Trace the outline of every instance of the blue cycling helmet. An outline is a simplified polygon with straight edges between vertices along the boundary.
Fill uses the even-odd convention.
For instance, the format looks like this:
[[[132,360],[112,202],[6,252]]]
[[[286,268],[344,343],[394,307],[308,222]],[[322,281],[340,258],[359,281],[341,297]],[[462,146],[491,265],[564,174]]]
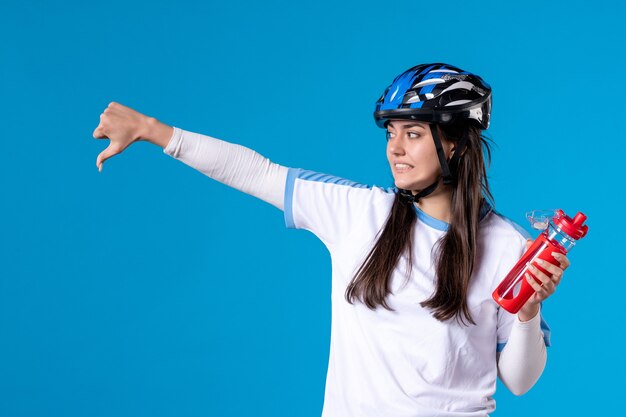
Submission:
[[[489,127],[491,107],[491,87],[479,76],[454,66],[442,63],[423,64],[412,67],[395,78],[391,85],[387,87],[376,103],[374,117],[378,127],[385,128],[388,119],[405,119],[422,121],[432,123],[449,123],[460,118],[469,120],[484,130]]]
[[[377,101],[374,116],[376,124],[382,128],[386,128],[387,121],[391,119],[403,119],[420,121],[429,123],[442,170],[443,184],[455,184],[459,159],[467,143],[467,137],[462,137],[451,156],[447,161],[435,124],[446,124],[465,119],[483,130],[489,127],[491,108],[491,87],[479,76],[446,63],[433,63],[414,66],[396,77]],[[415,195],[409,190],[399,190],[402,196],[409,201],[414,202],[431,193],[437,187],[439,179],[433,184]]]

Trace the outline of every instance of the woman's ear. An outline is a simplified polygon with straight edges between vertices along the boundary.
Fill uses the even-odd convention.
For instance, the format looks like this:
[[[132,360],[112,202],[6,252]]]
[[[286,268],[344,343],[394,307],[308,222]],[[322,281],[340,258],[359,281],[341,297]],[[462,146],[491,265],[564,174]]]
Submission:
[[[451,157],[454,153],[456,149],[456,144],[452,144],[451,148],[449,152],[449,157]],[[465,147],[461,153],[460,157],[462,157],[465,153],[467,151],[467,147]]]
[[[456,144],[452,142],[446,142],[445,146],[446,150],[447,157],[449,160],[452,156],[456,148]]]

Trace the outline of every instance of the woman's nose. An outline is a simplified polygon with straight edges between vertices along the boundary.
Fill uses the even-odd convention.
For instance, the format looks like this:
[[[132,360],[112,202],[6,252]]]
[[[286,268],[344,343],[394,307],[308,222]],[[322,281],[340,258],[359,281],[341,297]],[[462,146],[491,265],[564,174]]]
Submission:
[[[389,152],[393,155],[403,155],[405,152],[401,142],[395,138],[393,138],[389,140],[388,144],[388,148]]]

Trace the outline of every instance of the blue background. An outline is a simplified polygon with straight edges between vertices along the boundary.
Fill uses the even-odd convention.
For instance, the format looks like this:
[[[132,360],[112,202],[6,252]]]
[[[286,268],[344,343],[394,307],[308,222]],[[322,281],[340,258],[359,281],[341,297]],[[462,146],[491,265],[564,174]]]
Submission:
[[[2,123],[0,268],[0,416],[320,416],[322,407],[330,333],[330,259],[324,245],[308,232],[286,229],[281,210],[217,182],[162,153],[162,149],[143,141],[105,162],[102,174],[95,168],[96,157],[109,142],[91,137],[108,102],[117,101],[171,125],[246,145],[279,164],[330,173],[362,183],[391,186],[383,132],[373,123],[374,102],[396,75],[417,63],[443,61],[482,75],[494,88],[491,136],[497,144],[489,178],[499,211],[530,230],[524,216],[526,210],[562,207],[569,215],[582,210],[588,217],[589,233],[568,256],[572,263],[555,295],[545,302],[544,314],[553,331],[547,367],[538,383],[525,396],[515,397],[498,381],[496,416],[611,415],[621,408],[624,371],[620,296],[624,293],[620,218],[624,200],[621,176],[625,75],[623,2],[374,1],[237,1],[223,2],[155,1],[57,2],[4,0],[0,8],[0,119]]]

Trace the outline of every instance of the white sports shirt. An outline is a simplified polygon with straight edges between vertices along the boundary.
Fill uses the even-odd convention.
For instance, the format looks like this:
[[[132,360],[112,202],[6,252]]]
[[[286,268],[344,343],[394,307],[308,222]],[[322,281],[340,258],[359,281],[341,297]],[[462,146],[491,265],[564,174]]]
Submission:
[[[498,307],[492,298],[492,292],[526,250],[525,240],[531,236],[520,227],[485,204],[482,209],[478,240],[478,262],[475,266],[468,293],[468,306],[477,325],[463,326],[452,320],[442,323],[418,304],[433,294],[436,288],[434,265],[431,249],[448,228],[448,224],[426,214],[414,205],[418,219],[414,228],[413,269],[409,282],[405,277],[406,256],[402,257],[392,276],[391,291],[387,299],[394,312],[378,307],[374,312],[360,302],[348,303],[345,298],[346,288],[375,241],[389,214],[397,189],[368,186],[333,176],[301,169],[289,168],[284,199],[284,213],[287,226],[311,231],[324,242],[330,253],[332,261],[332,318],[330,355],[322,417],[357,416],[413,417],[424,416],[484,416],[495,409],[495,402],[492,398],[496,387],[496,350],[501,351],[517,317]],[[549,347],[549,328],[542,317],[541,324],[545,342]]]
[[[379,307],[374,312],[359,302],[349,305],[344,296],[346,287],[374,243],[376,234],[383,226],[390,210],[396,189],[364,185],[326,174],[278,165],[248,148],[175,127],[172,137],[163,152],[185,163],[212,178],[262,199],[283,210],[287,226],[309,230],[318,236],[329,249],[332,262],[332,318],[330,354],[322,417],[354,417],[485,416],[495,409],[494,395],[498,368],[506,385],[515,392],[523,393],[537,380],[545,363],[545,346],[549,346],[550,330],[540,313],[526,323],[497,306],[490,294],[525,251],[526,231],[487,205],[483,206],[479,227],[478,262],[475,266],[468,296],[470,311],[477,324],[465,327],[452,320],[442,324],[418,304],[430,296],[435,289],[432,249],[435,243],[446,231],[448,224],[429,216],[414,205],[418,217],[414,229],[413,267],[410,281],[405,279],[406,257],[402,257],[392,277],[391,290],[387,300],[395,312]],[[502,354],[497,368],[496,351]],[[509,338],[511,346],[502,351]]]

